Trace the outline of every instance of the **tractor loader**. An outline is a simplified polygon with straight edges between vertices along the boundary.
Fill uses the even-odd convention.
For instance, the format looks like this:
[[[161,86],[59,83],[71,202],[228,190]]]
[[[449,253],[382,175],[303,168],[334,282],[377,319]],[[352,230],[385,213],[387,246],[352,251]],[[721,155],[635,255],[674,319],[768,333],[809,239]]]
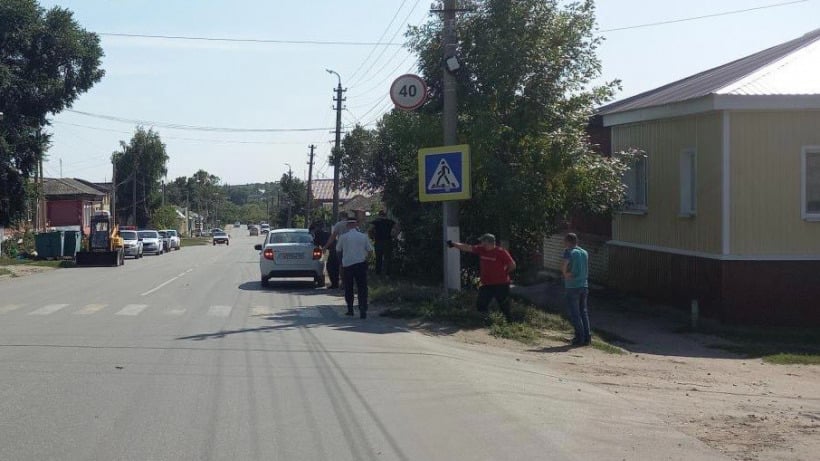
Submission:
[[[99,211],[91,219],[91,228],[89,236],[84,242],[82,251],[77,252],[75,261],[77,266],[119,266],[124,264],[124,247],[123,240],[119,234],[119,227],[115,225],[109,213],[105,211]]]

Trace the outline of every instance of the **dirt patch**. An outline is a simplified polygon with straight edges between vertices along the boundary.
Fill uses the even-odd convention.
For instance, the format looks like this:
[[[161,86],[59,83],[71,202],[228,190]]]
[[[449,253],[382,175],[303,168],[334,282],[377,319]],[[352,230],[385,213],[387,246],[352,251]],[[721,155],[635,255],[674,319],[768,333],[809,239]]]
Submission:
[[[11,273],[3,278],[10,278],[23,277],[25,276],[55,270],[51,267],[36,266],[20,264],[18,265],[0,266],[0,269],[4,269]]]

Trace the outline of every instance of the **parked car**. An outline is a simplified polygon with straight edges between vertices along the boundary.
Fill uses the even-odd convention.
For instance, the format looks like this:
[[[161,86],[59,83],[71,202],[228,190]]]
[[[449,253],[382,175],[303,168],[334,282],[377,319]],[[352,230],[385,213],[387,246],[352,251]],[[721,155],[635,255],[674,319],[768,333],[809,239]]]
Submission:
[[[213,245],[221,244],[223,243],[227,245],[229,245],[229,241],[230,239],[227,233],[223,232],[214,232],[212,235],[212,241]]]
[[[260,252],[260,261],[261,283],[263,287],[267,287],[271,278],[311,277],[318,287],[325,287],[323,251],[314,244],[313,236],[305,229],[275,229],[268,234],[263,244],[257,244],[254,248]]]
[[[172,229],[168,229],[164,230],[159,230],[160,235],[166,235],[169,240],[168,251],[179,250],[181,246],[181,241],[177,231]]]
[[[269,224],[268,224],[265,223],[260,225],[260,229],[261,233],[266,234],[268,234],[269,233],[271,229]]]
[[[118,233],[123,240],[124,256],[130,256],[136,259],[143,258],[143,243],[140,239],[137,231],[131,230],[122,230]]]
[[[171,250],[171,241],[170,237],[166,232],[162,231],[157,231],[158,235],[159,233],[160,238],[163,242],[163,251],[166,252],[170,252]]]
[[[240,221],[236,221],[234,224],[234,227],[238,228],[241,227],[241,223]]]
[[[143,249],[144,253],[152,253],[156,255],[161,255],[165,252],[164,241],[156,230],[142,230],[137,232],[143,244]]]
[[[255,226],[249,226],[249,236],[258,236],[259,234],[259,228]]]

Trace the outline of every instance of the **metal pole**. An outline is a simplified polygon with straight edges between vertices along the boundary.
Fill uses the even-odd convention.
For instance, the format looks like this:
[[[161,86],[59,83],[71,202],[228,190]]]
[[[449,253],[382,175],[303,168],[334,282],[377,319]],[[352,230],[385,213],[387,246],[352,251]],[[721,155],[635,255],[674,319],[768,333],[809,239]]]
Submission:
[[[137,207],[137,177],[138,161],[138,157],[135,149],[134,154],[133,170],[132,179],[133,179],[132,186],[132,225],[136,227],[137,225],[136,211]]]
[[[112,218],[112,222],[115,224],[117,223],[116,208],[116,197],[117,181],[117,177],[116,160],[112,158],[112,165],[113,169],[112,176],[112,187],[110,207],[110,214]]]
[[[457,89],[455,77],[443,65],[443,139],[445,145],[457,145]],[[443,0],[443,10],[444,27],[443,40],[444,60],[457,54],[457,43],[455,33],[456,11],[456,0]],[[445,244],[443,248],[444,260],[444,283],[445,291],[450,290],[459,291],[461,287],[460,266],[460,252],[452,251]],[[458,201],[443,202],[443,241],[452,240],[458,241],[460,234],[458,216],[459,210]]]
[[[327,69],[327,72],[331,73],[337,76],[338,80],[338,85],[335,91],[336,95],[334,100],[336,103],[336,120],[335,143],[333,154],[334,177],[332,213],[333,213],[333,222],[337,222],[339,213],[339,191],[340,157],[341,131],[342,105],[344,99],[342,94],[346,91],[342,87],[340,75],[334,71]]]
[[[314,159],[314,155],[315,145],[310,145],[309,164],[307,187],[307,198],[306,213],[305,226],[308,227],[310,226],[312,207],[312,176]]]

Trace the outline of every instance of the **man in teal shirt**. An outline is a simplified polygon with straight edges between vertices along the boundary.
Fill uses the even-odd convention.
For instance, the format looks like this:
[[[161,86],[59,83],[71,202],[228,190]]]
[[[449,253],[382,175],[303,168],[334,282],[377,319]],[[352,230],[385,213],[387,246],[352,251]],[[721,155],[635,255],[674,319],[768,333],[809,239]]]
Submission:
[[[572,341],[572,345],[579,346],[589,345],[591,341],[590,326],[588,314],[588,252],[578,246],[578,238],[576,234],[568,233],[564,240],[566,250],[563,255],[562,272],[564,279],[566,297],[570,319],[575,331],[575,336]]]

